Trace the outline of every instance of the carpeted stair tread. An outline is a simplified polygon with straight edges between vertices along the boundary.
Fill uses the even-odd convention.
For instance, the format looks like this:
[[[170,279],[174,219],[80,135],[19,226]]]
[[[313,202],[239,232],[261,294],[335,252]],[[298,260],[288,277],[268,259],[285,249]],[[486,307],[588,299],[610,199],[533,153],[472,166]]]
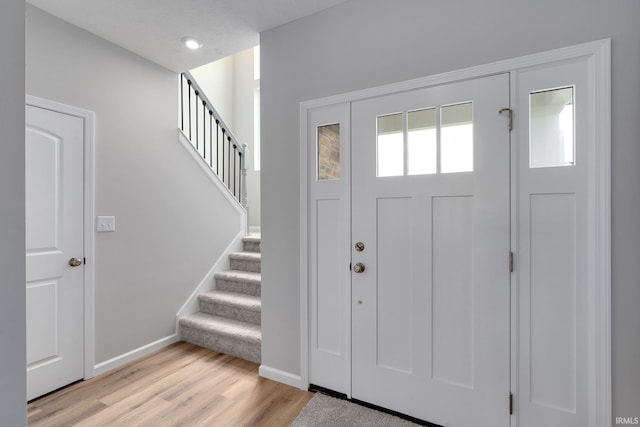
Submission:
[[[217,291],[218,290],[256,296],[261,296],[261,274],[258,272],[254,272],[235,270],[231,270],[215,274],[216,286]]]
[[[259,252],[252,252],[245,251],[241,252],[237,252],[229,254],[229,258],[232,259],[242,260],[255,261],[260,261],[261,259],[261,253]]]
[[[261,343],[261,330],[260,326],[221,317],[209,315],[204,313],[199,312],[186,316],[181,319],[181,324],[202,330],[213,332],[224,335],[259,344]]]
[[[261,256],[260,252],[244,251],[246,252],[239,252],[233,253],[229,255],[230,265],[231,270],[261,273]]]
[[[215,316],[241,321],[257,325],[261,325],[261,302],[260,297],[231,291],[214,290],[198,296],[200,312]]]
[[[261,362],[261,331],[259,325],[252,324],[220,317],[199,312],[180,319],[181,336],[182,340],[207,348],[257,363]]]
[[[243,238],[243,250],[248,252],[259,253],[261,252],[261,239],[260,235],[251,235]]]
[[[260,243],[261,241],[261,235],[259,234],[251,234],[251,235],[243,237],[242,240],[244,242],[249,242]]]
[[[256,284],[261,284],[261,273],[254,272],[250,272],[235,270],[229,270],[227,271],[219,272],[214,275],[216,279],[220,279],[229,281],[244,282]]]
[[[202,294],[197,297],[200,301],[216,303],[245,308],[254,311],[261,311],[261,298],[257,296],[254,296],[229,292],[214,290]]]

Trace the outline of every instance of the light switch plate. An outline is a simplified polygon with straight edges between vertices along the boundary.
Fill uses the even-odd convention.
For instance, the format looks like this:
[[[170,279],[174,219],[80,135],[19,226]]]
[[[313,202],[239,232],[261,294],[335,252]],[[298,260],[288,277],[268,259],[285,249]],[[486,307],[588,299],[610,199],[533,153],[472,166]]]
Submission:
[[[97,219],[97,231],[100,232],[111,232],[115,231],[115,216],[98,216]]]

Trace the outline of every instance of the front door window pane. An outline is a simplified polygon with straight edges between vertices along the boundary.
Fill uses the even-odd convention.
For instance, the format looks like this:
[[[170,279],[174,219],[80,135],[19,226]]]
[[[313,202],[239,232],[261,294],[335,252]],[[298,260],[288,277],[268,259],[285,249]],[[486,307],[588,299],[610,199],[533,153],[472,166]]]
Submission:
[[[377,117],[377,176],[380,177],[404,175],[404,136],[403,113],[387,115]]]
[[[408,112],[408,175],[429,174],[433,174],[437,172],[437,142],[436,119],[436,108],[426,109]]]
[[[473,119],[472,102],[446,106],[441,107],[441,172],[446,173],[473,171]]]

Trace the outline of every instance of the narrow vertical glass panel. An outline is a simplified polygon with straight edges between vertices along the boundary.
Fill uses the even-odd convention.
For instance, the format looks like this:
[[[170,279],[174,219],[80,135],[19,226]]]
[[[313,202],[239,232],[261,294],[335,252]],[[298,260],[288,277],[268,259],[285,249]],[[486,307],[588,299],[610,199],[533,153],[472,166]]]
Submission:
[[[379,177],[404,175],[404,138],[403,113],[391,114],[393,115],[378,116],[377,121],[377,176]]]
[[[529,151],[531,168],[575,165],[574,116],[574,87],[563,88],[532,93],[530,95],[530,138]]]
[[[340,178],[340,128],[339,124],[331,124],[317,127],[318,137],[318,157],[317,172],[318,180],[335,180]]]
[[[472,102],[467,103],[445,106],[441,108],[441,172],[446,173],[473,171],[473,113]]]
[[[434,108],[412,111],[408,113],[408,175],[429,174],[433,174],[437,172],[437,143],[436,120],[436,109]]]

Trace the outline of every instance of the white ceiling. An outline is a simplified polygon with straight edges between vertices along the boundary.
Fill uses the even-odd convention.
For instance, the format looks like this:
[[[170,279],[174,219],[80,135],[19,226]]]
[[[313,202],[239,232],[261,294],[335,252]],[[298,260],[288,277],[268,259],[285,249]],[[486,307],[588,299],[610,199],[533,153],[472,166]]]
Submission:
[[[185,71],[230,55],[259,44],[259,33],[346,1],[342,0],[106,0],[26,0],[30,4],[176,72]],[[205,45],[198,51],[188,51],[180,40],[185,36],[197,37]]]

